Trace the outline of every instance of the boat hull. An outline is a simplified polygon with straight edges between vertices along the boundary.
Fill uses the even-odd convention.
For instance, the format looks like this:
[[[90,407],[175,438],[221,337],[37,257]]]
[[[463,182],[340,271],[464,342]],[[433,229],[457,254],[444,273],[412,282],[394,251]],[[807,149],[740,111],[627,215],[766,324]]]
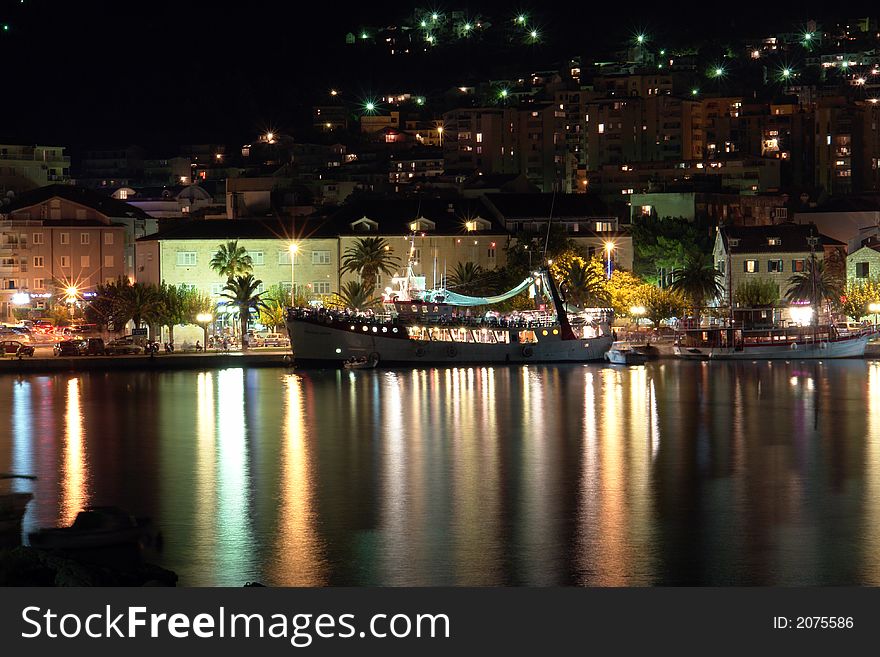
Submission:
[[[287,325],[294,361],[298,364],[341,364],[349,358],[364,356],[368,358],[378,356],[379,366],[417,366],[424,365],[554,363],[601,361],[613,341],[611,335],[582,339],[565,340],[549,331],[546,337],[538,330],[538,343],[485,343],[412,340],[406,337],[385,337],[372,331],[373,326],[369,326],[367,331],[353,330],[337,324],[329,325],[299,320],[288,320]]]
[[[765,345],[747,346],[738,350],[728,347],[694,347],[674,346],[673,353],[679,358],[695,360],[787,360],[853,358],[863,357],[870,335],[855,337],[817,343],[813,342],[782,345]]]

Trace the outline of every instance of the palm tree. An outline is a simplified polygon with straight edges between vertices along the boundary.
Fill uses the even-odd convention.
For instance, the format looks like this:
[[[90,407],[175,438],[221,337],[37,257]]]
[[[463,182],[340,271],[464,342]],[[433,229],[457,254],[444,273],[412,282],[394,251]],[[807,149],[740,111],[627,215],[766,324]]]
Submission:
[[[594,268],[589,267],[579,259],[573,259],[562,272],[561,288],[565,295],[568,302],[580,307],[584,307],[588,304],[597,305],[608,302],[608,296],[605,286],[605,278],[597,275]]]
[[[379,303],[379,298],[374,295],[374,288],[359,281],[348,281],[341,286],[340,292],[336,294],[334,302],[341,308],[349,308],[355,310],[363,310],[374,306]]]
[[[480,287],[485,285],[485,271],[481,266],[469,261],[464,263],[458,262],[448,278],[448,287],[458,293],[463,294],[472,294],[477,291]]]
[[[116,325],[118,326],[130,320],[134,323],[136,328],[142,324],[155,321],[161,312],[162,300],[157,287],[152,284],[138,282],[121,288],[115,304]]]
[[[251,273],[230,278],[224,288],[223,297],[230,300],[231,304],[238,307],[239,311],[242,349],[246,349],[247,327],[252,309],[259,309],[262,304],[261,294],[258,290],[263,281],[254,278]]]
[[[284,325],[286,310],[285,310],[290,298],[290,294],[285,291],[281,285],[274,285],[265,292],[262,298],[263,303],[259,309],[259,320],[261,324],[272,327],[273,331],[279,327]]]
[[[712,300],[722,295],[722,273],[715,268],[711,255],[700,252],[688,254],[683,267],[673,270],[672,275],[673,279],[670,288],[674,291],[679,292],[690,300],[697,316],[706,299]]]
[[[219,245],[217,251],[214,255],[209,263],[210,268],[228,280],[238,275],[243,275],[253,271],[253,264],[252,259],[245,248],[238,245],[238,240]]]
[[[805,271],[793,274],[788,280],[789,287],[784,296],[788,302],[810,302],[817,310],[813,315],[813,321],[818,322],[818,310],[825,301],[839,297],[841,293],[841,282],[827,270],[824,262],[812,257],[806,262]]]
[[[390,246],[384,238],[379,237],[359,238],[352,247],[347,248],[342,259],[342,267],[340,271],[343,274],[350,272],[358,273],[363,283],[374,287],[378,285],[378,278],[380,274],[393,275],[399,264],[399,258],[391,253]]]

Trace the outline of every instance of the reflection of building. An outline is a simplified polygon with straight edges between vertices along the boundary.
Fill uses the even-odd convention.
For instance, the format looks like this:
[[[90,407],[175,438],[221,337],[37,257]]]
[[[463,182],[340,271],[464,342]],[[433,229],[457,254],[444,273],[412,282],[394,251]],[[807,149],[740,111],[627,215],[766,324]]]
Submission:
[[[143,231],[147,224],[147,217],[140,211],[126,204],[83,189],[64,185],[56,185],[34,190],[21,196],[0,208],[0,316],[7,317],[11,314],[10,302],[16,293],[33,297],[20,296],[16,299],[33,308],[41,309],[54,300],[59,289],[74,287],[78,296],[92,292],[97,284],[105,283],[129,272],[128,252],[134,253],[132,242],[137,230]]]

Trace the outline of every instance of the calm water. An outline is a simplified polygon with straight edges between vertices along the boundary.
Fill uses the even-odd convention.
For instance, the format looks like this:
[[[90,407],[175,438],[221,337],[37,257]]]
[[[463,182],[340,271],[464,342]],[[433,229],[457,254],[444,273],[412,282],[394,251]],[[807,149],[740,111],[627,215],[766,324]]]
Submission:
[[[657,363],[626,369],[605,366],[289,372],[273,369],[0,377],[0,470],[36,474],[40,480],[13,484],[36,495],[26,517],[27,529],[70,522],[85,504],[114,504],[153,518],[166,538],[161,564],[178,572],[184,585],[240,585],[252,579],[271,585],[443,585],[880,584],[880,362],[856,360],[824,363]]]

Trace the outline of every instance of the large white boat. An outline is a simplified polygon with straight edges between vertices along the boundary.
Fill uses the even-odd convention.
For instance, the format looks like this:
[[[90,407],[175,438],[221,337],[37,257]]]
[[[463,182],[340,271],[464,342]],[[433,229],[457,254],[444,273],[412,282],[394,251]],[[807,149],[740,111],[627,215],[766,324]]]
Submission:
[[[610,326],[600,317],[573,325],[551,277],[544,268],[530,276],[510,291],[494,297],[469,297],[444,289],[429,290],[419,289],[418,280],[409,269],[408,276],[395,279],[398,289],[387,288],[381,311],[375,314],[300,308],[288,308],[286,324],[296,364],[342,364],[349,359],[363,357],[382,365],[526,363],[571,363],[601,360],[613,342]],[[534,285],[536,298],[547,297],[542,310],[504,315],[493,313],[483,314],[486,307],[519,294]],[[483,308],[480,315],[473,315],[475,308]]]

